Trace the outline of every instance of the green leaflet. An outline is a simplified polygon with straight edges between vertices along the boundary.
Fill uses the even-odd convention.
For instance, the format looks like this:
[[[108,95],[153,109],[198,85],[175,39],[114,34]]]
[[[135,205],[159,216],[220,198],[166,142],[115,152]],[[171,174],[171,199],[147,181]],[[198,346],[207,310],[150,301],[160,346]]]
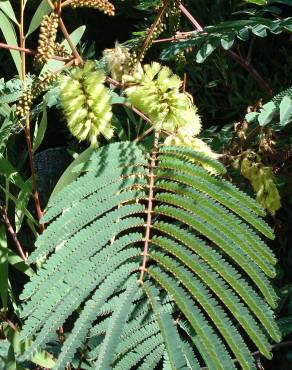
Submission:
[[[207,226],[202,219],[183,210],[168,206],[162,206],[155,207],[155,213],[161,215],[167,216],[185,224],[207,237],[212,242],[217,245],[239,265],[243,268],[247,275],[257,284],[263,295],[270,305],[276,307],[276,296],[264,274],[258,269],[257,269],[255,264],[251,265],[247,262],[245,254],[239,249],[235,249],[230,246],[228,240],[225,239],[223,235],[209,225]]]
[[[144,288],[147,295],[155,316],[160,328],[160,330],[164,340],[166,348],[172,368],[179,370],[187,369],[186,359],[184,357],[182,350],[181,340],[178,333],[174,323],[170,315],[161,305],[159,301],[159,291],[149,284],[145,282]]]
[[[126,321],[128,313],[128,304],[131,303],[134,298],[136,292],[138,288],[137,281],[132,281],[127,287],[125,292],[120,298],[118,302],[115,310],[109,323],[108,329],[106,333],[98,359],[95,365],[95,369],[98,370],[109,368],[112,362],[114,355],[118,342],[118,338],[120,337],[122,331],[123,325]]]
[[[247,19],[228,21],[223,22],[215,26],[208,26],[204,28],[203,32],[194,32],[193,36],[184,41],[174,42],[168,48],[164,49],[161,55],[162,60],[167,60],[171,59],[188,48],[197,48],[196,62],[200,63],[204,62],[215,50],[221,46],[226,50],[229,50],[237,39],[241,41],[247,41],[252,36],[263,38],[267,36],[269,32],[275,34],[279,34],[287,31],[291,31],[292,19],[291,17],[273,20],[266,18],[254,17]]]
[[[273,265],[276,265],[276,259],[273,253],[252,229],[238,217],[216,202],[212,201],[212,198],[196,190],[172,181],[157,181],[156,187],[176,194],[183,195],[193,200],[193,203],[208,210],[211,214],[215,214],[221,220],[226,222],[241,239],[255,251],[261,255],[261,259]]]
[[[199,239],[185,230],[183,230],[174,225],[160,223],[154,225],[155,228],[171,236],[189,248],[193,252],[197,253],[207,265],[202,263],[200,264],[202,268],[207,269],[208,275],[214,279],[217,283],[222,286],[223,291],[228,289],[226,285],[217,275],[221,276],[234,290],[243,301],[247,304],[249,308],[261,322],[275,341],[279,341],[280,337],[279,330],[273,319],[273,313],[266,303],[251,287],[242,277],[242,275],[234,268],[218,253],[214,249],[209,247]],[[169,251],[169,241],[161,238],[153,239],[154,244],[164,247],[166,244]],[[238,300],[236,304],[239,311],[246,316],[246,312]],[[200,276],[200,271],[197,264],[196,269],[197,274]],[[251,323],[253,322],[252,318],[249,314],[248,322]],[[209,269],[209,265],[213,269],[213,274]],[[176,246],[171,240],[171,247]],[[211,288],[215,285],[209,284],[207,285]],[[228,301],[224,299],[226,305]],[[193,254],[192,259],[196,258]]]
[[[67,363],[77,359],[86,341],[88,348],[84,359],[92,369],[154,369],[158,367],[177,369],[198,369],[204,364],[211,370],[235,369],[233,355],[245,370],[254,369],[254,363],[245,339],[254,344],[265,357],[270,358],[270,344],[265,335],[276,341],[281,339],[271,308],[276,306],[277,298],[268,278],[274,276],[275,257],[257,233],[273,238],[272,230],[261,218],[263,210],[254,200],[220,177],[211,175],[194,162],[207,164],[223,175],[225,171],[220,163],[190,149],[175,147],[162,147],[153,152],[156,167],[150,168],[148,155],[135,143],[123,142],[108,145],[88,152],[88,160],[75,167],[76,179],[53,195],[50,200],[43,219],[48,224],[44,233],[37,238],[36,247],[27,261],[33,263],[43,259],[41,268],[26,285],[21,297],[24,301],[21,314],[25,321],[21,334],[22,340],[31,337],[31,344],[22,358],[28,359],[35,352],[55,340],[55,331],[70,319],[73,328],[67,334],[54,369],[63,369]],[[152,210],[149,218],[149,173],[154,175]],[[141,286],[137,284],[144,261],[146,265]]]
[[[243,239],[237,233],[237,228],[231,229],[228,221],[224,223],[224,217],[218,218],[218,212],[213,212],[211,207],[206,207],[198,202],[194,203],[188,198],[177,194],[161,193],[155,198],[163,203],[170,204],[196,215],[204,222],[206,222],[227,241],[232,248],[240,248],[252,265],[255,263],[259,267],[265,272],[265,274],[271,277],[275,277],[275,271],[274,267],[264,261],[261,256],[258,255],[258,252]]]
[[[195,276],[182,266],[177,263],[172,259],[158,252],[152,252],[150,256],[166,269],[175,274],[177,279],[187,288],[197,302],[198,302],[213,321],[221,334],[224,337],[232,351],[238,360],[243,369],[255,369],[254,363],[251,360],[247,346],[244,343],[242,338],[239,334],[235,327],[228,318],[225,313],[218,304],[216,300],[211,297],[208,291],[195,277]]]
[[[192,299],[187,294],[185,290],[179,286],[177,281],[171,277],[170,277],[158,267],[154,268],[149,268],[149,273],[174,299],[176,303],[197,333],[198,337],[198,349],[206,362],[207,366],[211,369],[235,369],[235,367],[221,340],[210,326],[206,325],[206,319],[200,310],[195,305]]]

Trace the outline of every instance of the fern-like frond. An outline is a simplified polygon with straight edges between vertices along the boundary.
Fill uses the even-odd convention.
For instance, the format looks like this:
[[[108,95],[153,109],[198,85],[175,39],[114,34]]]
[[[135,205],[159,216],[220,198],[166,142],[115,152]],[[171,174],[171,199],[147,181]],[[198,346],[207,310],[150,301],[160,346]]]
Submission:
[[[212,168],[216,173],[221,174],[225,174],[226,170],[224,166],[219,162],[202,153],[198,152],[186,147],[163,146],[160,150],[160,153],[163,154],[169,155],[181,158],[185,158],[191,160],[196,161],[200,163],[208,166]],[[162,157],[161,155],[160,158]]]
[[[118,340],[120,336],[122,331],[123,325],[126,321],[128,313],[128,304],[131,303],[134,298],[136,292],[138,288],[137,280],[133,280],[127,287],[125,293],[121,296],[114,312],[108,326],[107,330],[99,355],[98,359],[95,365],[95,370],[101,370],[109,368],[111,365],[115,354],[115,350],[118,344]]]
[[[223,337],[238,360],[243,369],[256,369],[249,355],[249,351],[242,338],[235,327],[231,322],[216,300],[211,295],[201,282],[183,266],[178,264],[175,260],[161,253],[156,252],[152,252],[150,256],[162,266],[165,269],[174,274],[175,276],[186,289],[191,293],[193,298],[202,308],[214,323],[216,327]]]
[[[177,305],[194,329],[197,335],[196,346],[201,355],[210,369],[236,369],[228,353],[226,348],[222,341],[207,322],[206,318],[192,300],[184,289],[178,285],[178,281],[166,274],[163,270],[158,267],[150,267],[148,271],[151,277],[167,291],[174,299]]]
[[[212,207],[206,207],[202,204],[194,203],[189,198],[178,194],[159,193],[156,198],[159,202],[172,205],[185,210],[192,214],[197,216],[203,223],[207,223],[209,227],[213,229],[215,233],[220,234],[224,240],[228,243],[231,249],[241,249],[246,258],[247,262],[253,266],[255,264],[263,270],[268,276],[275,277],[275,269],[269,263],[265,262],[249,244],[245,242],[245,239],[240,238],[236,228],[231,229],[229,223],[225,221],[223,217],[218,218],[218,212],[213,212]]]
[[[222,286],[222,291],[228,290],[225,284],[220,278],[220,276],[230,285],[242,300],[246,303],[248,307],[260,321],[266,329],[271,337],[276,341],[280,341],[280,335],[279,330],[273,319],[273,313],[269,307],[265,302],[251,287],[242,277],[221,255],[198,238],[192,234],[176,226],[160,222],[153,225],[156,229],[165,233],[171,236],[200,256],[202,261],[196,265],[196,272],[200,277],[200,266],[205,269],[206,273],[216,282]],[[173,242],[163,239],[153,238],[152,242],[157,245],[163,248],[167,248],[171,252],[169,245],[173,246]],[[239,300],[236,304],[239,312],[242,312],[242,317],[247,315]],[[252,317],[248,315],[248,323],[253,323]],[[196,261],[196,257],[194,254],[192,257],[194,264]],[[211,289],[214,284],[207,284]],[[180,254],[176,253],[177,258],[180,258]],[[224,299],[226,305],[228,301]],[[218,293],[221,297],[222,292]],[[265,344],[267,342],[262,338]],[[232,312],[237,313],[233,309]]]
[[[276,297],[274,292],[264,274],[257,268],[255,264],[251,264],[247,263],[246,255],[239,249],[236,250],[232,244],[230,247],[229,241],[217,230],[212,228],[212,226],[208,225],[199,217],[177,208],[164,205],[155,208],[155,213],[164,216],[170,217],[186,225],[199,232],[217,245],[239,265],[260,289],[263,295],[267,300],[270,305],[275,305],[275,301]]]
[[[182,348],[181,339],[174,324],[173,320],[169,313],[162,306],[159,301],[159,293],[157,289],[153,286],[146,282],[144,286],[145,291],[148,297],[156,319],[159,325],[161,333],[163,337],[166,348],[170,362],[172,368],[180,370],[181,369],[187,369],[187,365],[186,360],[183,354]]]
[[[156,188],[164,190],[176,194],[182,195],[191,199],[193,204],[201,206],[216,215],[216,217],[228,224],[229,228],[250,246],[254,251],[256,253],[260,252],[261,256],[261,259],[271,264],[270,266],[271,272],[267,272],[270,277],[274,277],[274,272],[272,265],[276,264],[276,258],[272,252],[265,243],[261,240],[256,232],[238,217],[217,202],[213,201],[209,196],[190,187],[184,186],[177,182],[160,180],[156,184]]]
[[[22,358],[27,359],[37,351],[56,339],[56,330],[68,322],[72,328],[66,335],[54,369],[62,369],[81,353],[91,368],[124,370],[165,368],[197,370],[205,365],[211,370],[231,370],[236,368],[234,358],[244,370],[255,369],[249,346],[252,342],[266,358],[270,358],[270,345],[267,336],[278,342],[280,336],[271,308],[277,305],[277,297],[268,278],[275,275],[275,258],[257,232],[273,239],[272,229],[260,218],[264,215],[262,206],[220,176],[225,172],[222,164],[188,148],[159,146],[156,132],[154,148],[149,155],[133,142],[115,143],[92,151],[88,162],[78,169],[80,177],[52,196],[43,219],[48,224],[44,233],[38,238],[35,249],[28,259],[29,264],[42,260],[42,266],[26,285],[21,297],[25,301],[20,312],[25,320],[21,334],[22,341],[30,336],[33,342]],[[204,170],[200,164],[214,169],[215,176]]]

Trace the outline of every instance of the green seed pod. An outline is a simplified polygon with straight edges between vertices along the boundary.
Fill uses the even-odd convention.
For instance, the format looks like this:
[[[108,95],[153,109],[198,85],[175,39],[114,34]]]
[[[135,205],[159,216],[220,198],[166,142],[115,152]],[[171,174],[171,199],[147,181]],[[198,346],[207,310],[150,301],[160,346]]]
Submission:
[[[139,64],[132,76],[124,76],[122,81],[128,85],[125,91],[130,103],[143,112],[152,122],[156,130],[164,130],[170,134],[175,133],[179,128],[185,130],[186,135],[196,135],[200,132],[201,126],[200,118],[197,112],[197,108],[193,104],[189,95],[185,93],[180,92],[182,82],[178,76],[173,74],[169,67],[164,67],[155,62],[150,65],[145,65],[143,69]]]
[[[113,129],[110,123],[112,116],[111,106],[110,102],[111,98],[108,89],[104,86],[105,76],[101,71],[94,70],[94,63],[88,60],[82,68],[74,68],[71,72],[70,76],[63,77],[60,86],[60,98],[64,113],[67,120],[68,127],[72,134],[80,141],[88,139],[92,146],[98,145],[97,138],[101,134],[109,140],[113,135]]]

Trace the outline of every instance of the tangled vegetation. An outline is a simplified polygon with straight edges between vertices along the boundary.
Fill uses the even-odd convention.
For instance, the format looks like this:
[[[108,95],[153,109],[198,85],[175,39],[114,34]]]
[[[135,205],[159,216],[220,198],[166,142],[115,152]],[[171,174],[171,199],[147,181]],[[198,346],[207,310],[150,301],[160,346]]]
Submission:
[[[202,1],[158,0],[60,0],[24,1],[2,0],[0,6],[0,202],[0,370],[58,369],[176,370],[291,369],[292,356],[292,287],[291,283],[292,149],[291,133],[292,111],[292,79],[289,73],[292,57],[289,47],[292,35],[291,0]]]

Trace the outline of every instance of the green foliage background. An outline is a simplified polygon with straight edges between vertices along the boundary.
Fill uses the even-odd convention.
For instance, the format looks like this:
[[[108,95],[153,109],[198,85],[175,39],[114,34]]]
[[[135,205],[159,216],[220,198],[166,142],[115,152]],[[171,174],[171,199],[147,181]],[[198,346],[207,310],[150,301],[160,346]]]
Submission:
[[[186,77],[186,89],[193,97],[201,116],[204,129],[201,136],[214,150],[223,155],[222,159],[227,167],[230,179],[242,189],[253,195],[252,186],[241,175],[235,163],[247,149],[260,154],[263,163],[273,168],[283,207],[273,216],[269,216],[267,220],[276,233],[276,239],[269,243],[279,260],[275,285],[280,301],[276,314],[282,330],[284,341],[292,340],[292,186],[292,130],[291,119],[281,125],[279,103],[273,111],[262,106],[273,98],[262,90],[251,75],[231,58],[225,50],[218,48],[202,63],[196,63],[196,50],[169,59],[165,62],[182,78]],[[0,169],[1,201],[7,206],[8,214],[21,242],[29,253],[33,251],[33,245],[37,229],[33,204],[30,196],[31,181],[24,135],[15,118],[13,105],[21,96],[21,88],[9,51],[0,49]],[[114,47],[115,41],[133,43],[138,35],[153,23],[156,1],[138,0],[116,0],[117,16],[110,18],[96,11],[85,9],[64,11],[64,20],[70,32],[86,24],[86,30],[77,49],[84,58],[101,59],[103,49]],[[80,153],[86,148],[86,144],[78,142],[69,134],[60,111],[55,91],[51,90],[45,96],[44,105],[42,99],[37,100],[33,113],[39,125],[34,135],[35,158],[42,204],[45,205],[58,179],[72,160],[72,155]],[[269,85],[275,95],[292,86],[292,75],[291,30],[285,30],[278,34],[268,33],[266,37],[252,36],[246,41],[236,40],[231,48],[245,59],[249,58],[251,64]],[[255,5],[256,1],[218,0],[189,0],[184,3],[202,26],[210,26],[229,21],[240,21],[255,17],[273,20],[292,17],[292,1],[268,1],[262,6]],[[2,263],[0,273],[3,323],[5,317],[19,324],[18,315],[19,296],[24,284],[33,273],[18,256],[14,244],[5,231],[4,225],[0,223],[0,254]],[[133,140],[143,132],[145,123],[130,110],[117,105],[114,109],[116,117],[120,118],[116,124],[117,140]],[[275,351],[273,361],[262,361],[264,369],[290,369],[292,365],[292,350],[290,346]],[[10,350],[9,358],[13,364],[13,357],[23,352],[23,348],[17,348],[18,338],[14,338],[8,326],[3,327],[1,338],[7,337],[14,346],[1,347],[0,362],[4,359]],[[169,43],[154,44],[146,54],[145,61],[159,60],[169,47]],[[38,5],[39,1],[27,1],[26,21],[28,25]],[[261,127],[258,117],[246,116],[249,108],[270,116]],[[46,353],[41,353],[34,363],[44,367],[51,365]],[[37,31],[27,39],[27,47],[34,48],[37,42]],[[180,30],[191,31],[192,27],[187,19],[181,18]],[[153,139],[151,135],[142,140],[143,147],[149,147]],[[28,73],[34,74],[32,60],[28,58]],[[172,36],[167,27],[159,37],[164,38]],[[18,0],[10,2],[18,12]],[[0,31],[0,42],[6,41]],[[292,99],[292,94],[290,90],[285,93]],[[246,129],[244,118],[249,122]]]

